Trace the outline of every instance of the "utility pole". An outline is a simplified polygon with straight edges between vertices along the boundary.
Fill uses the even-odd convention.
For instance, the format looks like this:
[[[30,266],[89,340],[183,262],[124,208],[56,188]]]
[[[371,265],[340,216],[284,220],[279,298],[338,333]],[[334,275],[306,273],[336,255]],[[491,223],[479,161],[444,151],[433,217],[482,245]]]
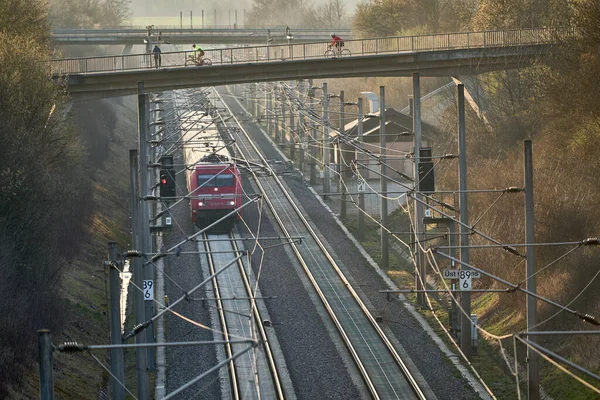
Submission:
[[[414,107],[413,111],[414,155],[413,157],[414,161],[413,176],[415,184],[415,195],[416,199],[414,207],[415,211],[414,224],[415,245],[414,248],[416,267],[415,282],[416,290],[425,290],[425,275],[423,266],[424,264],[423,255],[420,248],[420,244],[424,237],[424,226],[423,222],[424,210],[422,202],[423,198],[420,189],[419,175],[420,149],[422,145],[421,116],[420,93],[420,77],[419,73],[413,73],[413,91]],[[417,292],[417,305],[422,307],[426,305],[424,292]]]
[[[117,242],[111,241],[108,244],[108,259],[109,277],[110,299],[110,333],[111,345],[122,345],[120,297],[121,281],[117,260],[118,254]],[[113,396],[114,400],[121,400],[125,399],[125,393],[124,386],[125,382],[124,373],[124,366],[123,349],[115,347],[111,349],[111,365]]]
[[[382,268],[387,269],[389,266],[389,242],[387,228],[388,230],[387,183],[387,178],[386,153],[387,149],[386,138],[385,113],[385,87],[380,85],[380,149],[381,153],[380,158],[380,187],[381,231],[381,258]]]
[[[139,184],[141,204],[140,208],[139,231],[141,242],[141,247],[140,249],[143,254],[149,254],[152,250],[149,223],[150,218],[149,205],[146,197],[149,193],[149,175],[148,171],[149,159],[149,131],[149,106],[148,95],[144,93],[143,82],[138,82],[138,143],[139,165]],[[151,281],[151,290],[154,291],[154,264],[148,264],[143,267],[143,275],[146,282]],[[151,300],[144,299],[145,316],[146,320],[150,320],[154,315],[154,302]],[[148,369],[152,371],[156,369],[155,360],[155,347],[147,347],[148,359]],[[154,324],[152,323],[145,329],[146,343],[154,343]]]
[[[300,109],[298,117],[298,131],[300,146],[299,168],[303,175],[304,174],[305,160],[305,156],[306,136],[304,131],[305,127],[304,122],[304,114],[302,109]],[[304,80],[300,80],[298,86],[299,98],[303,100],[304,92]],[[300,107],[304,107],[304,103],[302,100]]]
[[[524,166],[525,196],[526,258],[526,289],[532,293],[536,294],[536,265],[535,256],[534,207],[533,176],[532,144],[532,140],[524,140]],[[528,400],[540,400],[539,383],[539,357],[537,353],[528,347],[527,352],[528,394]],[[529,294],[527,297],[527,331],[533,330],[536,324],[537,306],[537,299]],[[535,336],[527,338],[531,341],[536,341]]]
[[[193,21],[192,10],[190,10],[190,29],[193,29]]]
[[[323,158],[323,199],[327,198],[327,194],[330,193],[330,175],[329,164],[330,160],[329,143],[329,126],[328,128],[329,120],[329,98],[327,88],[327,84],[325,81],[322,86],[323,94],[322,106],[323,110],[323,136],[322,140]]]
[[[272,97],[271,92],[267,85],[266,90],[266,98],[267,96],[266,103],[266,109],[265,113],[267,121],[267,133],[270,138],[272,134],[272,122],[271,124],[272,116],[272,111],[271,113],[272,105]]]
[[[461,270],[470,270],[464,265],[469,263],[469,243],[470,229],[467,228],[468,222],[467,172],[466,145],[466,130],[464,100],[464,84],[460,83],[457,87],[458,93],[458,134],[459,156],[459,187],[460,193],[459,198],[460,202],[459,206],[460,218],[460,238]],[[471,300],[470,291],[464,290],[461,286],[461,307],[465,313],[461,313],[461,350],[470,361],[472,352],[471,335]],[[418,99],[415,96],[415,105]]]
[[[281,143],[279,129],[279,122],[280,106],[277,102],[277,98],[278,86],[275,86],[273,95],[274,97],[273,113],[274,117],[274,140],[277,147],[279,148],[279,147]]]
[[[340,215],[342,219],[345,219],[347,215],[347,202],[346,188],[344,180],[345,174],[345,170],[342,170],[343,166],[345,166],[345,159],[343,149],[344,143],[341,139],[345,137],[345,116],[344,91],[340,91],[339,97],[340,101],[340,129],[339,127],[340,134],[338,142],[338,168],[340,188],[341,193],[340,202]]]
[[[281,101],[280,105],[281,113],[281,145],[284,146],[288,144],[287,135],[287,131],[286,110],[287,106],[286,102],[285,95],[283,88],[281,90]]]
[[[141,248],[141,242],[139,230],[139,220],[140,218],[139,207],[138,162],[138,157],[137,150],[130,150],[131,193],[130,197],[131,207],[132,242],[135,249]],[[133,281],[136,287],[133,295],[136,326],[145,322],[144,298],[142,291],[136,288],[143,288],[143,275],[142,258],[136,257],[131,259],[133,266]],[[145,348],[141,347],[137,347],[135,351],[137,377],[138,397],[140,399],[148,398],[147,352]],[[147,342],[144,333],[138,333],[135,337],[136,344],[143,345]]]
[[[314,121],[310,121],[311,130],[311,134],[310,143],[311,141],[310,150],[310,185],[315,186],[317,182],[316,173],[316,129]],[[314,116],[314,97],[313,80],[309,78],[309,106],[310,114]]]
[[[51,339],[50,330],[42,329],[38,331],[38,345],[39,357],[40,379],[40,400],[54,400],[53,383],[53,358],[52,353],[53,349]]]
[[[218,10],[214,9],[214,26],[216,29],[217,25],[217,11]]]
[[[260,117],[259,110],[260,110],[259,106],[259,102],[258,93],[259,92],[258,85],[257,83],[253,83],[252,86],[253,89],[252,94],[252,99],[251,99],[253,106],[254,114],[255,118],[259,119]]]
[[[297,139],[296,141],[296,139],[297,135],[295,123],[295,115],[293,107],[293,104],[290,104],[289,108],[290,122],[290,139],[291,137],[290,144],[291,145],[290,152],[290,159],[295,163]]]
[[[358,132],[357,131],[358,138],[359,148],[357,156],[358,164],[362,163],[363,147],[364,143],[363,132],[363,100],[360,96],[357,101],[358,109],[358,122],[357,126]],[[359,205],[358,222],[359,230],[358,234],[359,240],[364,240],[365,237],[364,232],[365,231],[364,212],[363,211],[365,207],[364,196],[364,191],[359,190],[358,199]],[[359,179],[365,179],[363,176]],[[366,186],[366,182],[362,187]],[[364,168],[357,166],[357,168]]]

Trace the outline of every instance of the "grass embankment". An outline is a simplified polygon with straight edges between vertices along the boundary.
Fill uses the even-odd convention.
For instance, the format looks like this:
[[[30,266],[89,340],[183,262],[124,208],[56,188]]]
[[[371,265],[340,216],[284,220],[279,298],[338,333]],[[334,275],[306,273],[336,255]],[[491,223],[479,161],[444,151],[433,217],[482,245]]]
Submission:
[[[514,349],[512,339],[503,340],[501,344],[496,340],[479,333],[478,350],[473,356],[471,362],[486,384],[498,399],[512,400],[518,397],[515,378],[511,371],[514,366]],[[481,293],[472,293],[472,313],[477,314],[479,324],[487,331],[495,335],[523,331],[525,327],[525,314],[514,310],[525,309],[524,301],[522,308],[509,307],[506,302],[511,299],[503,296],[514,296],[519,294]],[[540,375],[542,387],[547,395],[554,399],[576,399],[587,400],[600,399],[598,395],[545,361],[540,359]],[[406,246],[399,244],[397,240],[390,238],[389,268],[386,272],[399,288],[407,289],[414,288],[414,266],[410,264]],[[450,328],[448,310],[451,304],[450,297],[443,294],[429,294],[433,310],[417,309],[428,321],[430,325],[448,346],[454,351],[455,347],[448,337],[445,330]],[[375,221],[365,218],[364,240],[360,243],[377,263],[381,264],[381,250],[379,229]],[[522,344],[517,343],[517,355],[522,398],[527,396],[526,350]],[[390,216],[389,223],[392,231],[405,232],[409,230],[410,224],[407,215],[397,212]],[[358,238],[358,223],[356,215],[352,215],[342,221],[354,235]],[[433,289],[440,289],[444,287],[436,277],[429,275],[426,283]],[[412,241],[407,235],[399,237],[407,244]],[[407,298],[414,303],[417,295],[409,294]],[[501,353],[503,348],[510,364],[510,368]],[[439,260],[441,268],[450,268],[443,261]],[[289,151],[286,146],[281,149],[289,156]],[[439,325],[437,318],[445,328]],[[586,325],[580,329],[589,329]],[[549,348],[557,348],[556,344]]]
[[[517,397],[515,378],[510,371],[514,368],[514,349],[512,339],[503,340],[502,345],[511,364],[510,369],[501,353],[501,347],[497,340],[479,334],[477,354],[473,355],[471,362],[486,384],[499,400],[511,400]],[[525,326],[524,315],[502,305],[502,297],[508,294],[490,293],[473,293],[472,298],[472,313],[478,314],[478,322],[487,331],[498,336],[505,333],[522,331]],[[542,359],[540,365],[540,377],[542,386],[548,396],[554,399],[569,399],[588,400],[599,399],[598,395]],[[409,263],[407,256],[397,249],[405,250],[406,246],[395,246],[396,240],[390,239],[391,249],[389,259],[389,268],[386,272],[399,288],[409,289],[414,287],[413,265]],[[439,319],[446,329],[450,329],[448,310],[451,304],[449,295],[429,294],[433,310],[415,308],[427,319],[434,330],[451,349],[456,349],[435,317]],[[362,245],[378,264],[381,258],[380,234],[374,221],[366,219],[365,238]],[[517,356],[520,379],[520,388],[522,396],[527,397],[526,354],[524,346],[517,343]],[[396,231],[407,231],[410,224],[406,215],[396,211],[390,218],[389,225]],[[351,232],[357,237],[358,229],[357,216],[352,216],[343,221]],[[443,285],[429,274],[427,283],[431,288],[442,289]],[[406,297],[414,303],[416,298],[415,294],[410,294]],[[409,238],[401,238],[409,243]]]
[[[472,363],[498,399],[512,399],[516,398],[515,382],[502,358],[498,354],[498,346],[480,337],[478,351],[472,358]],[[396,246],[397,241],[390,239],[391,249],[389,257],[389,266],[387,274],[401,290],[415,288],[414,271],[413,265],[409,263],[405,245]],[[433,310],[415,308],[425,317],[434,330],[452,350],[454,347],[444,330],[437,321],[436,316],[445,328],[449,330],[449,320],[448,309],[450,305],[450,300],[446,295],[430,294],[429,296]],[[494,315],[492,326],[488,327],[488,320],[483,323],[493,332],[498,329],[506,330],[506,321],[513,321],[510,316],[499,317],[502,313],[498,312],[498,295],[489,294],[478,296],[473,296],[473,313],[480,315]],[[366,251],[370,254],[377,263],[381,262],[380,234],[375,221],[365,219],[365,240],[361,242]],[[394,231],[408,231],[409,224],[408,217],[404,214],[397,212],[390,217],[389,226],[394,226]],[[343,221],[351,232],[356,236],[358,232],[357,216],[352,216]],[[407,294],[407,298],[414,303],[416,299],[416,294]],[[439,288],[443,287],[436,284],[435,280],[429,279],[428,284]],[[401,238],[409,243],[408,237]]]
[[[110,102],[90,102],[83,105],[74,104],[72,112],[80,127],[88,148],[93,185],[93,199],[92,214],[85,237],[81,238],[79,253],[66,269],[62,283],[62,292],[65,303],[66,321],[63,332],[52,332],[53,343],[57,345],[69,341],[75,341],[81,344],[109,344],[107,269],[103,266],[108,257],[108,241],[117,240],[120,252],[129,248],[129,170],[128,149],[136,147],[136,102],[121,99]],[[54,352],[54,388],[56,397],[62,399],[97,399],[103,391],[110,390],[109,376],[88,352],[72,354]],[[39,372],[35,364],[24,380],[22,387],[15,389],[14,398],[35,398],[39,392]],[[93,355],[110,367],[108,352],[94,351]],[[135,380],[129,379],[127,385],[135,394],[135,386],[131,387]],[[94,115],[87,121],[81,121],[81,115]]]

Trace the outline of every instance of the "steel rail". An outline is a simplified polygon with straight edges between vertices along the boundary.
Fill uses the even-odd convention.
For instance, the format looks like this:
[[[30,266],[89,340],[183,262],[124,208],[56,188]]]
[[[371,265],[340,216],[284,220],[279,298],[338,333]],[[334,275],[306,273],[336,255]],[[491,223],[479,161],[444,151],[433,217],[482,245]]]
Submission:
[[[329,262],[346,288],[350,293],[369,321],[381,340],[400,368],[416,396],[421,399],[426,398],[414,378],[394,348],[356,292],[352,287],[333,258],[296,205],[280,180],[275,174],[272,177],[303,224],[323,254]],[[339,331],[370,391],[374,398],[381,398],[366,368],[342,325],[307,264],[297,246],[291,242],[291,247],[314,287]],[[258,156],[266,165],[266,161],[244,128],[226,104],[221,100],[250,144]],[[265,196],[264,198],[281,228],[286,235],[290,235],[283,222],[276,211],[271,201]],[[257,184],[264,194],[265,190],[258,179]],[[243,155],[237,140],[238,153]]]
[[[270,386],[265,394],[261,393],[262,384],[258,374],[253,374],[256,391],[246,392],[241,385],[252,380],[252,376],[240,372],[240,369],[246,372],[250,370],[238,362],[229,364],[229,371],[231,378],[231,383],[235,398],[254,398],[259,399],[264,396],[268,398],[285,399],[280,378],[270,344],[262,323],[262,319],[254,298],[249,278],[242,259],[238,259],[238,276],[235,269],[231,269],[227,275],[223,275],[214,281],[215,296],[224,332],[231,332],[236,329],[235,324],[240,329],[239,336],[251,336],[245,330],[246,323],[242,319],[254,318],[254,324],[250,325],[250,329],[256,326],[264,351],[264,355],[269,368],[270,383],[273,387],[274,394],[272,398]],[[221,239],[224,235],[209,234],[203,236],[205,248],[210,252],[215,245],[222,250],[226,248],[234,253],[242,254],[245,252],[239,249],[232,234],[229,234],[229,241],[225,242]],[[225,307],[223,293],[229,289],[231,297],[228,299],[233,302],[235,310]],[[243,283],[244,290],[248,297],[237,296],[235,287],[240,288],[239,283]],[[219,264],[218,257],[207,256],[210,265],[213,269]],[[261,363],[256,363],[256,359],[250,358],[248,363],[256,365]],[[236,349],[231,345],[231,353],[234,354]],[[239,301],[243,301],[241,308]]]
[[[248,274],[244,267],[242,260],[238,261],[239,270],[251,304],[252,313],[256,322],[255,325],[260,335],[263,346],[271,374],[277,398],[282,400],[285,399],[283,389],[276,362],[266,332],[262,323],[263,320],[256,303],[256,299],[254,295]],[[241,254],[237,244],[237,239],[230,232],[230,237],[232,248],[236,254]]]
[[[309,268],[296,245],[292,244],[291,247],[316,291],[331,319],[338,330],[344,342],[356,364],[370,392],[374,398],[379,399],[377,392],[357,352],[352,344],[350,339],[347,335],[326,297],[320,288]],[[282,221],[269,198],[265,196],[264,200],[267,204],[285,235],[290,235]],[[255,181],[262,194],[266,192],[259,179],[255,175]],[[255,153],[267,165],[266,161],[253,143],[249,141],[254,148]],[[221,101],[227,108],[231,115],[234,115],[229,108],[217,93]],[[239,141],[235,145],[238,150],[237,154],[243,154],[239,146]],[[236,117],[236,123],[241,126]],[[243,132],[248,136],[242,126]]]
[[[221,299],[221,295],[217,276],[215,276],[215,263],[211,252],[210,243],[208,239],[208,235],[205,231],[202,235],[205,250],[207,253],[207,259],[210,273],[213,277],[212,282],[215,300],[216,300],[219,314],[219,318],[221,325],[221,329],[225,341],[230,341],[228,327],[223,306]],[[231,387],[234,399],[239,400],[240,398],[235,367],[235,359],[233,359],[233,350],[231,344],[227,343],[225,345],[225,349],[228,360],[229,358],[228,368],[231,381]]]

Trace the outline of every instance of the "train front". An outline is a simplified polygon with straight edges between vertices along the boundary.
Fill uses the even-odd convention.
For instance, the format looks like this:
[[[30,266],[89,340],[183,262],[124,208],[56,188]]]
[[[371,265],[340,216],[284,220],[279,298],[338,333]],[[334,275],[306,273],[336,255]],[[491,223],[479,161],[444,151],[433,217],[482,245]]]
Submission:
[[[233,211],[241,206],[242,201],[241,196],[240,173],[234,164],[229,162],[200,162],[194,169],[190,179],[191,205],[193,222],[201,229],[225,217],[215,228],[219,229],[230,230],[238,217]]]
[[[179,116],[183,151],[187,171],[188,197],[190,202],[191,216],[193,222],[202,229],[227,216],[210,230],[230,230],[238,217],[234,210],[242,205],[240,173],[232,159],[229,150],[230,144],[222,138],[217,128],[215,119],[210,114],[210,104],[207,97],[198,96],[198,92],[186,91],[181,91],[176,103],[184,110]]]

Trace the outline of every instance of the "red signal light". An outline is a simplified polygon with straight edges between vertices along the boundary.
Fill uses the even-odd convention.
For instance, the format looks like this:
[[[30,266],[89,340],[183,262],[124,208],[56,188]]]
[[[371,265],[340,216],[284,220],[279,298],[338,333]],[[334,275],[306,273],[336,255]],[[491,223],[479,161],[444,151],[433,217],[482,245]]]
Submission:
[[[165,178],[161,178],[161,184],[163,184],[163,185],[167,183],[167,179]]]

